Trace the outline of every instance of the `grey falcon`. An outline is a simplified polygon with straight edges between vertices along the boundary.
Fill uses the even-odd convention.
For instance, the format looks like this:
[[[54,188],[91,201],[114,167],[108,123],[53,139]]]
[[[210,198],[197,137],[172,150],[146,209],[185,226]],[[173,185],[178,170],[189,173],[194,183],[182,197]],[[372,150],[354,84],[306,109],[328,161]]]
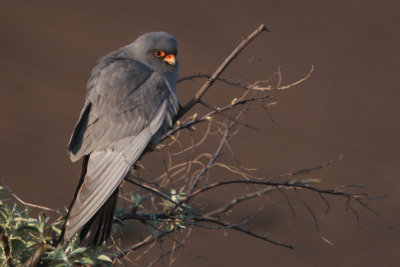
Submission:
[[[100,245],[108,238],[112,225],[120,184],[131,168],[140,157],[149,145],[156,146],[161,137],[172,125],[174,116],[178,113],[179,105],[176,94],[176,83],[178,75],[178,64],[176,60],[177,50],[177,41],[172,35],[162,32],[151,32],[141,36],[132,43],[108,54],[100,59],[97,66],[93,69],[87,85],[86,99],[78,121],[71,137],[68,148],[70,157],[73,163],[83,157],[83,165],[79,183],[69,210],[60,239],[60,243],[67,243],[79,230],[81,246]]]

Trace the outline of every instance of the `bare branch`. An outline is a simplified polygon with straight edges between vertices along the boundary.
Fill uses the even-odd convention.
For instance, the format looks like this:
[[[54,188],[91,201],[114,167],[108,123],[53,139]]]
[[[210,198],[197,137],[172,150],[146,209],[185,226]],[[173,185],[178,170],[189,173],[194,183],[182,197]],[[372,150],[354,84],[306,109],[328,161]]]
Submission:
[[[232,229],[246,234],[261,240],[277,245],[293,249],[293,246],[277,241],[271,239],[265,236],[263,236],[256,234],[249,230],[236,225],[234,225],[228,224],[213,218],[198,217],[194,217],[193,219],[194,221],[203,222],[207,222],[216,224],[221,226],[225,229]]]
[[[180,83],[180,82],[189,81],[202,78],[210,79],[212,76],[212,74],[207,74],[197,73],[199,74],[190,75],[181,77],[177,82]],[[222,77],[218,77],[216,80],[224,83],[228,85],[233,86],[247,90],[250,89],[249,87],[239,82],[234,82],[230,80],[227,78]]]
[[[34,204],[27,202],[24,201],[20,198],[14,193],[12,191],[8,185],[6,184],[4,180],[3,181],[3,185],[4,183],[5,187],[12,196],[19,202],[23,205],[30,207],[35,208],[52,212],[62,215],[64,215],[64,213],[63,213],[58,210],[57,210],[43,206]]]
[[[204,168],[198,173],[191,186],[189,192],[189,194],[193,194],[192,193],[195,189],[200,181],[200,180],[211,166],[212,166],[217,159],[219,157],[222,150],[223,149],[224,141],[227,137],[229,132],[229,128],[226,128],[226,129],[222,137],[219,145],[218,146],[216,151],[213,156],[208,163],[205,168]]]
[[[126,177],[125,180],[148,191],[163,198],[176,205],[176,207],[180,207],[181,208],[186,209],[188,208],[184,206],[180,203],[178,203],[172,199],[172,198],[156,189],[149,186],[135,181]]]
[[[306,189],[320,193],[341,196],[348,198],[352,198],[356,199],[365,198],[361,194],[357,194],[347,193],[342,191],[338,191],[333,189],[319,189],[297,181],[277,182],[264,181],[254,180],[243,180],[237,179],[239,180],[225,180],[218,182],[213,183],[195,191],[191,194],[185,198],[183,202],[185,202],[198,195],[212,189],[222,186],[230,184],[244,184],[263,185],[279,187],[286,187],[301,188]],[[317,179],[313,179],[315,183],[320,181]]]
[[[220,113],[234,108],[238,106],[253,102],[264,101],[268,100],[273,101],[273,97],[269,95],[264,95],[266,96],[254,97],[237,101],[234,101],[230,104],[221,108],[214,108],[210,107],[213,109],[211,112],[207,113],[201,117],[195,116],[195,118],[183,124],[179,123],[178,122],[178,127],[174,128],[167,132],[161,140],[160,142],[161,142],[172,136],[180,131],[184,129],[189,129],[195,125],[202,122],[209,121],[216,113]]]
[[[189,110],[195,105],[214,83],[218,78],[221,74],[228,66],[238,55],[247,45],[265,31],[269,31],[263,23],[251,34],[241,42],[216,70],[213,74],[203,85],[198,91],[195,95],[179,112],[176,117],[177,120],[185,114]]]

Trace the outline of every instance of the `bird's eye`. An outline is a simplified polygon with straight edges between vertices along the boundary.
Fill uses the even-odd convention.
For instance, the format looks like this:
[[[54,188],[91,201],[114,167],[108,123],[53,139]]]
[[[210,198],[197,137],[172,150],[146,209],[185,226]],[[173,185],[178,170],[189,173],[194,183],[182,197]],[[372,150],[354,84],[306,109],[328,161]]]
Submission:
[[[160,50],[156,50],[154,53],[156,57],[161,57],[165,56],[165,53],[164,52]]]

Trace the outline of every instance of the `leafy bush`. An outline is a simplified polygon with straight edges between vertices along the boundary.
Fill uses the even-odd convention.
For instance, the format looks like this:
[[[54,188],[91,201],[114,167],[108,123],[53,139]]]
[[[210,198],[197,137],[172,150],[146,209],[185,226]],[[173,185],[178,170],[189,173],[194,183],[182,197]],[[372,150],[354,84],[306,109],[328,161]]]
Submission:
[[[29,207],[24,207],[21,211],[16,203],[11,203],[10,199],[0,199],[0,260],[1,266],[38,266],[51,264],[52,266],[63,267],[85,264],[105,266],[112,266],[112,260],[106,255],[103,252],[104,247],[86,248],[77,246],[78,242],[74,240],[67,245],[55,247],[53,245],[61,232],[60,227],[62,221],[58,220],[54,222],[50,222],[49,218],[42,211],[39,215],[37,219],[29,216]],[[3,198],[4,187],[0,187],[0,197]]]

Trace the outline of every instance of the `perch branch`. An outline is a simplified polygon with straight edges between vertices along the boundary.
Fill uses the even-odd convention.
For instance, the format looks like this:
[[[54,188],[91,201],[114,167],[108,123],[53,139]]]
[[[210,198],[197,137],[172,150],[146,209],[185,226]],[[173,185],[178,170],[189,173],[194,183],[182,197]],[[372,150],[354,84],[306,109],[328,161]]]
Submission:
[[[249,230],[245,228],[241,227],[237,225],[228,224],[214,218],[196,217],[193,218],[194,221],[202,222],[206,222],[213,223],[219,225],[223,227],[223,229],[232,229],[246,234],[261,240],[272,243],[273,244],[293,249],[293,246],[277,241],[271,239],[267,237],[256,234]]]
[[[252,41],[265,31],[269,31],[263,23],[257,29],[241,42],[227,58],[223,62],[216,70],[213,74],[203,85],[197,92],[193,98],[184,106],[181,108],[176,117],[176,121],[185,114],[189,110],[198,103],[201,98],[214,83],[218,78],[221,74],[228,66],[246,46]]]

